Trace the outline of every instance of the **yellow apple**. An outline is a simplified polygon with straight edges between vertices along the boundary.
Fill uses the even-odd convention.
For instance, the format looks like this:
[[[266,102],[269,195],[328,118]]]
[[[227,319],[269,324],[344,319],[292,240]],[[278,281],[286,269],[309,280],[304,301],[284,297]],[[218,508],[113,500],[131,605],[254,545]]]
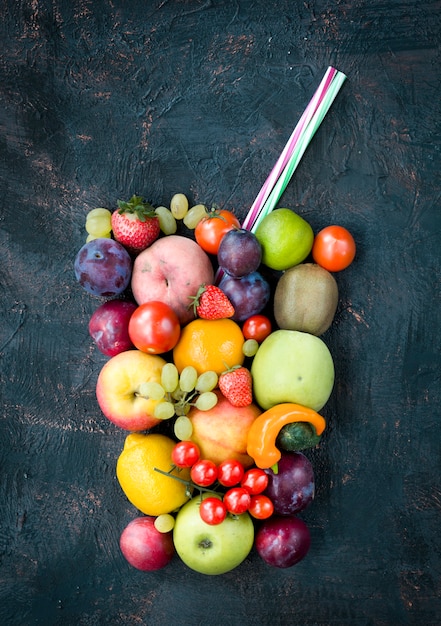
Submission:
[[[147,430],[158,424],[160,420],[154,417],[153,413],[158,400],[147,399],[139,395],[140,384],[147,382],[161,382],[161,369],[166,362],[162,357],[145,353],[138,350],[128,350],[117,355],[108,360],[101,370],[96,384],[96,395],[98,403],[103,413],[111,422],[124,429],[132,431],[138,431]]]

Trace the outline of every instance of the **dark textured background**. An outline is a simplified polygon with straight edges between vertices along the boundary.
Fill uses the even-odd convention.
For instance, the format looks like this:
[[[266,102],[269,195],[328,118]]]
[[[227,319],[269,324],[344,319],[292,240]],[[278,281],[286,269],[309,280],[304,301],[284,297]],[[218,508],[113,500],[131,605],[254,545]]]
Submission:
[[[0,340],[1,392],[0,451],[0,623],[10,625],[139,625],[200,624],[332,626],[438,624],[441,613],[440,512],[440,258],[441,2],[426,0],[243,0],[154,0],[124,2],[117,0],[2,0],[1,5],[1,93]],[[138,513],[125,500],[115,478],[115,463],[126,435],[102,417],[95,400],[95,380],[105,360],[88,338],[87,323],[98,303],[74,283],[73,258],[85,239],[85,213],[97,206],[115,207],[116,200],[137,192],[156,204],[168,203],[173,193],[183,191],[194,202],[217,202],[244,217],[329,64],[349,76],[280,203],[299,211],[316,230],[332,222],[343,224],[353,232],[359,248],[355,263],[337,276],[341,297],[335,323],[324,337],[336,360],[336,387],[325,411],[330,424],[319,449],[308,454],[316,468],[317,498],[303,516],[313,535],[308,558],[290,570],[270,569],[253,553],[238,569],[215,579],[190,572],[178,559],[161,572],[146,574],[130,568],[118,551],[120,530]]]

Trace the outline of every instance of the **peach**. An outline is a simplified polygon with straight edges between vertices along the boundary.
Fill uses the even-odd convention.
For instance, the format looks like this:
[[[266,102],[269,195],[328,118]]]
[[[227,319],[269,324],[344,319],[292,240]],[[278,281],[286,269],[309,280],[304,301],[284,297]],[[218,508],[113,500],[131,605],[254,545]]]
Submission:
[[[202,411],[193,407],[187,415],[192,422],[193,430],[191,440],[199,446],[202,458],[209,459],[218,464],[227,459],[237,459],[247,468],[253,465],[254,461],[247,453],[247,446],[248,432],[253,422],[262,412],[260,408],[254,404],[242,408],[235,407],[217,390],[218,402],[213,408],[207,411]]]
[[[177,315],[182,326],[195,318],[191,303],[191,297],[196,295],[200,286],[204,284],[212,284],[214,280],[214,272],[212,263],[209,257],[195,241],[186,237],[178,235],[168,235],[157,240],[149,247],[136,257],[133,268],[131,285],[134,298],[139,305],[149,301],[159,301],[164,302],[173,308]]]

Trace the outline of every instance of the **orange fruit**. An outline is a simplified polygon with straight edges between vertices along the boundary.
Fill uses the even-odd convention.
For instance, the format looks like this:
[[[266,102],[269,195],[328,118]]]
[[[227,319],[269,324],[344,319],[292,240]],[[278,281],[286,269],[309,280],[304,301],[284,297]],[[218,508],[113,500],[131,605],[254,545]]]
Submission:
[[[172,512],[184,504],[189,498],[186,486],[181,480],[187,481],[190,477],[188,469],[170,471],[173,465],[171,455],[175,442],[170,438],[161,434],[148,434],[132,433],[126,437],[123,450],[118,458],[116,470],[117,478],[123,491],[130,502],[145,515],[156,516]],[[157,469],[180,477],[180,481],[156,471]]]
[[[193,366],[200,375],[206,371],[214,371],[219,375],[228,368],[242,364],[244,360],[243,346],[244,338],[242,331],[239,325],[231,319],[226,318],[217,320],[196,319],[184,326],[179,340],[173,351],[173,360],[180,373],[187,366]]]

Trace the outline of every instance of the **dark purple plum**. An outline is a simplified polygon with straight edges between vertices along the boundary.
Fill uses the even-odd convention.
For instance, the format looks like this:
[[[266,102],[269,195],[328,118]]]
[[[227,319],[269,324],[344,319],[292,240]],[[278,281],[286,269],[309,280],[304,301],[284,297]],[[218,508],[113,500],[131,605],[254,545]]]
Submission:
[[[278,464],[277,473],[270,468],[265,470],[268,476],[268,485],[264,493],[270,498],[273,503],[275,514],[288,516],[293,515],[303,510],[311,503],[314,498],[315,492],[315,481],[313,468],[311,463],[306,456],[299,452],[283,452]]]
[[[222,276],[219,286],[229,298],[235,309],[235,313],[232,319],[238,322],[244,321],[253,315],[260,313],[264,308],[268,302],[270,297],[270,287],[268,283],[259,272],[256,271],[242,277],[236,278],[226,273]]]
[[[119,295],[126,289],[130,282],[132,270],[132,261],[128,251],[120,244],[111,238],[97,238],[83,245],[77,254],[74,265],[76,279],[87,292],[95,296],[104,297],[113,297]]]
[[[294,517],[273,516],[263,521],[256,533],[255,540],[255,546],[258,553],[263,560],[269,565],[280,568],[287,568],[293,566],[304,558],[309,550],[311,542],[310,532],[307,526],[301,519]]]
[[[256,236],[252,232],[245,229],[233,229],[225,234],[222,239],[219,248],[217,258],[219,266],[223,268],[230,275],[236,277],[241,277],[256,271],[260,266],[262,255],[262,247]]]
[[[137,308],[137,304],[131,301],[115,300],[111,300],[104,303],[96,309],[89,321],[89,333],[100,351],[107,356],[114,356],[124,351],[135,348],[128,334],[128,326],[131,315]]]

